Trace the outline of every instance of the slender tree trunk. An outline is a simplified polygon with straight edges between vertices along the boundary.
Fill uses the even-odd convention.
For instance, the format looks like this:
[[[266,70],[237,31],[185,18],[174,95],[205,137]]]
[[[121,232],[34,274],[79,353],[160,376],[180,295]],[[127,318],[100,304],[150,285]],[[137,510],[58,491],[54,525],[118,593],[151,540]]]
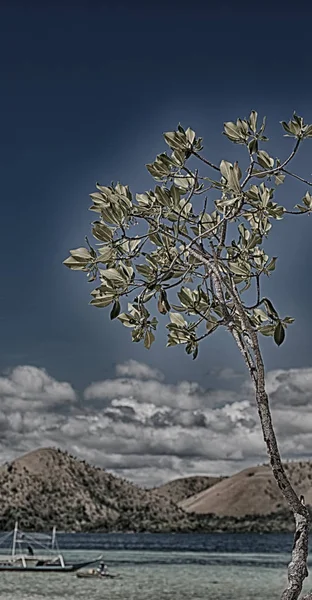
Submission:
[[[308,540],[310,520],[309,512],[304,503],[303,496],[299,499],[290,482],[285,472],[281,459],[273,425],[271,415],[268,397],[266,392],[265,381],[265,372],[257,334],[252,329],[250,332],[255,361],[257,377],[254,382],[257,406],[261,424],[264,440],[266,444],[271,466],[276,482],[294,515],[295,523],[295,531],[293,548],[291,561],[288,566],[288,584],[282,595],[282,600],[297,600],[302,590],[303,582],[308,575],[307,563],[308,555]]]
[[[288,566],[288,584],[281,597],[282,600],[297,600],[302,590],[304,580],[308,575],[307,563],[308,555],[308,538],[310,521],[308,509],[304,504],[303,496],[300,501],[288,479],[282,464],[272,422],[267,395],[261,391],[256,389],[256,399],[264,438],[267,448],[274,477],[283,495],[294,514],[295,526],[294,542],[292,552],[292,559]]]
[[[288,566],[288,584],[281,597],[282,600],[297,600],[302,590],[304,580],[308,575],[307,563],[308,555],[308,540],[310,520],[309,512],[304,503],[303,496],[299,499],[290,482],[286,474],[282,463],[276,438],[272,421],[268,398],[265,388],[265,375],[263,363],[257,337],[252,339],[255,356],[257,372],[257,376],[254,382],[257,406],[261,424],[264,440],[266,444],[271,466],[275,480],[294,515],[295,523],[295,529],[294,542],[292,552],[292,559]]]
[[[282,462],[273,425],[265,381],[265,370],[257,333],[253,328],[247,318],[240,301],[237,291],[233,286],[234,301],[243,326],[249,337],[249,343],[233,329],[229,328],[242,354],[249,371],[254,387],[257,407],[264,439],[267,449],[273,474],[277,484],[294,515],[295,525],[295,531],[291,562],[288,566],[288,584],[281,597],[282,600],[297,600],[302,590],[304,580],[308,575],[307,563],[308,555],[308,540],[310,521],[309,511],[305,505],[303,496],[299,499],[286,474]],[[312,600],[312,594],[310,598],[305,600]]]
[[[227,327],[234,339],[242,355],[254,387],[257,407],[264,439],[267,449],[273,474],[277,484],[294,515],[295,523],[295,531],[291,562],[288,566],[288,586],[282,593],[281,600],[298,600],[305,579],[308,575],[307,563],[308,555],[308,538],[310,521],[309,512],[305,505],[303,496],[299,499],[289,480],[283,466],[272,421],[265,381],[265,370],[257,333],[250,322],[242,303],[234,282],[230,283],[224,280],[216,262],[206,255],[199,249],[190,248],[189,252],[204,263],[210,276],[219,302],[223,309],[224,317],[227,323]],[[232,298],[234,304],[235,312],[241,323],[239,331],[228,308],[223,291],[223,286]],[[312,593],[311,593],[302,600],[312,600]]]

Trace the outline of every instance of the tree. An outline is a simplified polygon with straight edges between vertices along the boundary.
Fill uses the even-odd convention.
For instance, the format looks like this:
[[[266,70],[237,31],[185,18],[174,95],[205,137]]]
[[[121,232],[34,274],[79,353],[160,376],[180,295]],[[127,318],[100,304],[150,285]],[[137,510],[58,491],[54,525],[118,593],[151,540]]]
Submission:
[[[307,570],[309,514],[303,498],[299,499],[284,470],[272,422],[265,380],[265,370],[260,344],[260,336],[271,336],[278,346],[284,342],[286,328],[295,320],[289,316],[281,317],[270,299],[262,296],[261,285],[264,277],[270,277],[275,268],[277,259],[266,254],[264,244],[271,232],[272,222],[282,220],[285,215],[306,214],[312,212],[312,197],[308,191],[292,211],[274,201],[276,189],[287,177],[311,187],[312,183],[287,169],[305,139],[312,137],[312,125],[306,124],[296,113],[288,123],[281,122],[286,135],[294,139],[293,149],[285,160],[275,159],[260,147],[269,140],[264,134],[266,119],[259,127],[257,111],[252,111],[249,118],[225,123],[223,132],[232,143],[246,146],[248,160],[244,177],[238,164],[222,160],[218,166],[203,156],[203,142],[191,128],[184,130],[180,124],[176,131],[164,133],[164,137],[171,154],[162,153],[146,168],[158,184],[150,191],[133,197],[128,187],[117,183],[107,187],[97,184],[97,191],[91,195],[93,203],[90,209],[100,216],[93,224],[92,234],[99,243],[95,250],[86,238],[87,247],[72,250],[64,263],[69,269],[87,271],[89,281],[98,281],[98,286],[92,292],[91,304],[99,308],[111,306],[110,319],[117,318],[123,325],[132,329],[132,341],[144,340],[145,348],[150,348],[158,325],[156,311],[168,319],[168,347],[184,343],[186,352],[196,358],[200,343],[220,327],[225,327],[234,339],[243,358],[255,391],[255,397],[264,439],[275,479],[294,515],[296,529],[291,561],[288,567],[288,585],[282,595],[282,600],[294,600],[299,597]],[[121,303],[130,296],[127,312],[121,312]],[[255,294],[254,302],[248,303],[251,293]]]

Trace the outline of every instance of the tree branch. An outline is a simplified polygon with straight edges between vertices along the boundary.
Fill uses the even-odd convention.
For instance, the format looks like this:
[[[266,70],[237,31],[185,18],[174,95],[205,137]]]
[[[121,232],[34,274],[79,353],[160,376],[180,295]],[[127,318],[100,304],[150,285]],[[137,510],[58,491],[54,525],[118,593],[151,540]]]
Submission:
[[[272,175],[283,170],[286,165],[293,159],[299,147],[301,140],[302,139],[298,138],[294,148],[290,155],[288,157],[282,164],[277,167],[267,170],[262,171],[260,172],[261,176],[265,176]],[[253,174],[252,172],[245,178],[244,183],[244,187],[248,181],[253,177],[257,176],[259,174]]]
[[[287,170],[283,168],[282,171],[292,177],[306,184],[307,185],[312,187],[312,182],[309,181]]]
[[[198,158],[200,160],[212,168],[218,171],[220,171],[220,168],[215,165],[211,162],[203,157],[199,154],[193,150],[192,149],[192,154]]]

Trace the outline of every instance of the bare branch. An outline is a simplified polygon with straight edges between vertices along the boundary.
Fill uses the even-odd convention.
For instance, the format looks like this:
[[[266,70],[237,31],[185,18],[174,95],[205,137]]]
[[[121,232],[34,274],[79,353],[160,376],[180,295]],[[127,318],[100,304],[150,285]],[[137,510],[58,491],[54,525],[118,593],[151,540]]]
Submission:
[[[282,171],[292,177],[302,182],[311,187],[312,187],[312,182],[301,177],[283,168]]]
[[[214,169],[215,170],[220,171],[220,169],[219,167],[215,165],[211,162],[203,157],[195,151],[193,150],[192,149],[192,154],[207,165]]]
[[[299,137],[296,142],[295,146],[293,150],[286,160],[280,165],[277,167],[267,170],[265,170],[260,172],[262,177],[272,175],[279,172],[283,170],[286,165],[293,159],[296,154],[300,144],[301,140]],[[256,175],[251,172],[246,178],[244,181],[244,186],[252,177],[256,177]]]

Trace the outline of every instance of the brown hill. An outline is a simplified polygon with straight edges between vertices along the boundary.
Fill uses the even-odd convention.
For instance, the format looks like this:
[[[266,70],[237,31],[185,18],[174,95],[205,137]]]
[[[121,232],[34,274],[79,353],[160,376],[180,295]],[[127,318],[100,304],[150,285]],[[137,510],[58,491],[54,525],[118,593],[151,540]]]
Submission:
[[[274,479],[271,468],[267,465],[246,469],[232,476],[217,483],[210,488],[180,502],[179,506],[188,512],[202,514],[214,514],[220,516],[242,517],[248,515],[268,515],[287,508],[287,505]],[[306,503],[312,505],[312,462],[285,463],[286,471],[297,493],[304,495]]]
[[[102,469],[91,466],[57,449],[46,448],[31,452],[0,468],[0,530],[11,528],[17,518],[21,527],[26,529],[47,530],[54,524],[58,529],[78,531],[100,529],[104,531],[113,530],[154,531],[179,530],[184,528],[189,519],[186,513],[165,497],[158,496],[123,479],[116,477]]]
[[[46,448],[29,453],[0,468],[0,530],[12,528],[17,518],[20,527],[28,530],[45,531],[55,525],[59,531],[129,531],[140,532],[199,531],[203,532],[222,531],[293,531],[293,519],[278,489],[268,466],[252,468],[215,483],[215,478],[196,477],[177,480],[153,490],[144,490],[132,483],[86,463],[56,449]],[[289,463],[286,467],[297,492],[305,495],[306,502],[312,504],[312,463]],[[180,501],[181,496],[195,490],[199,493]]]
[[[160,496],[166,497],[177,504],[211,487],[224,479],[223,477],[197,476],[190,476],[187,477],[176,479],[154,488],[151,491]]]

